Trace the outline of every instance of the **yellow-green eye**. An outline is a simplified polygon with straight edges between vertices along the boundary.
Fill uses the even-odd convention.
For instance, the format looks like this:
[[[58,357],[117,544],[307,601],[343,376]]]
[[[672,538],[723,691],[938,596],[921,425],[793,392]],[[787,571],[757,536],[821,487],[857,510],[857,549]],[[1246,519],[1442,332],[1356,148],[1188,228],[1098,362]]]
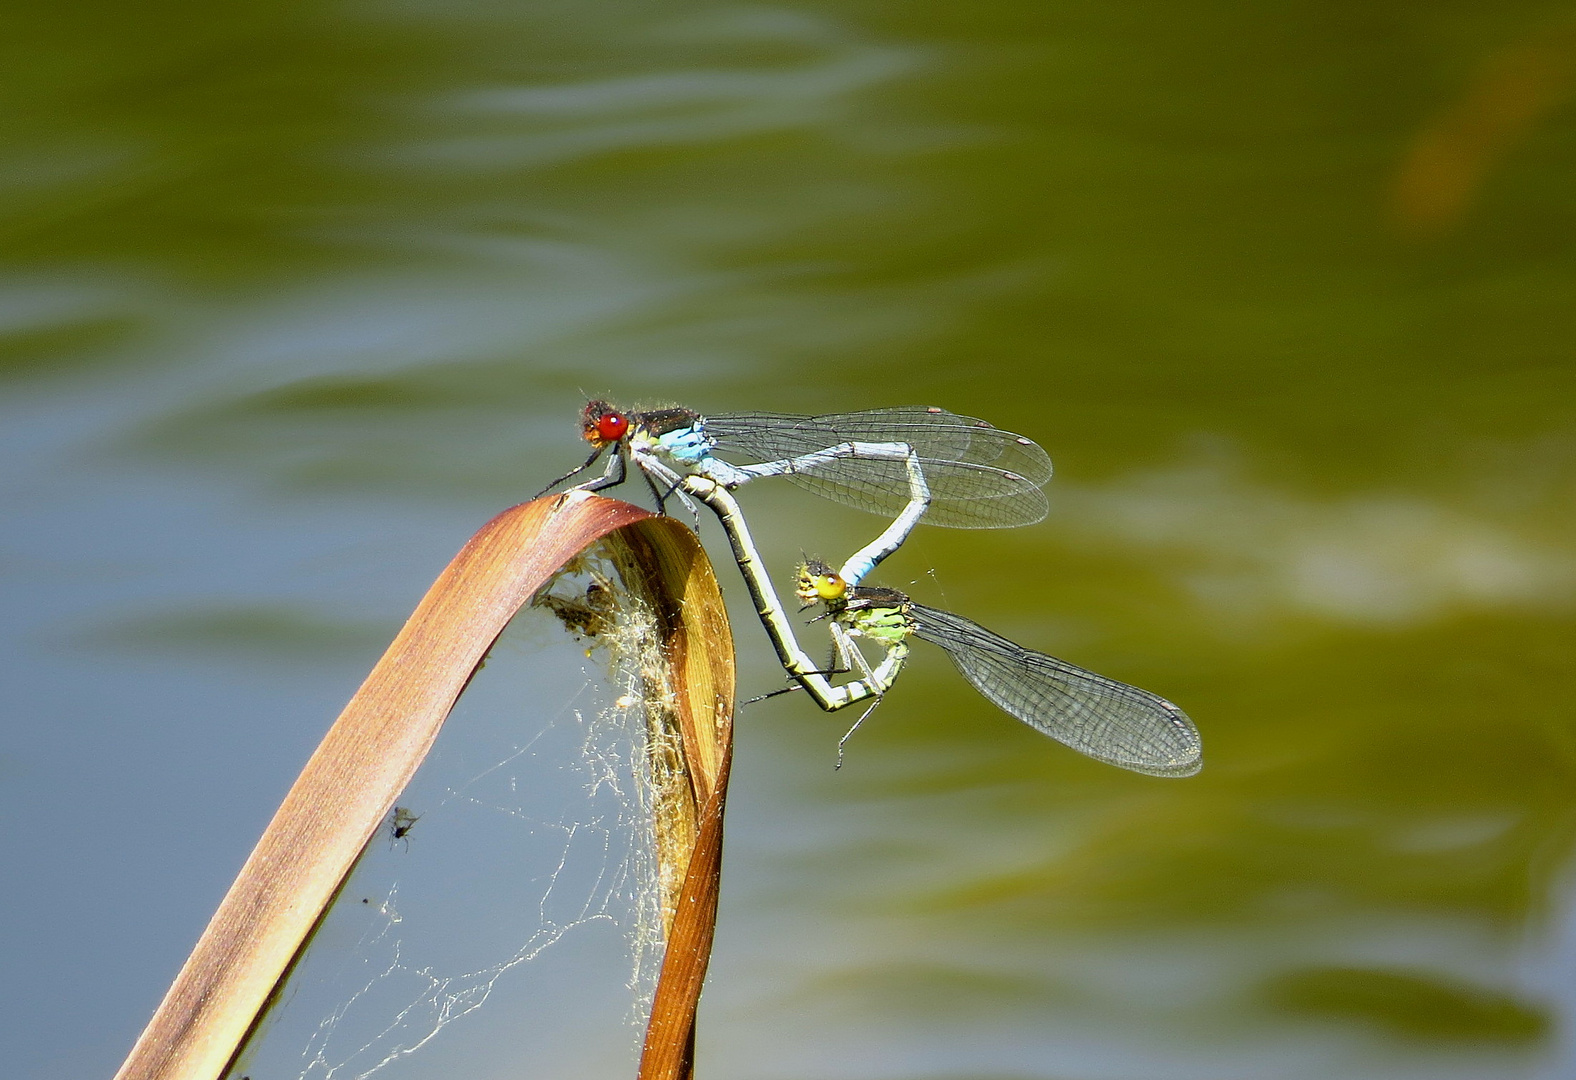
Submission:
[[[828,573],[814,577],[814,589],[816,596],[823,600],[834,600],[842,598],[846,591],[846,584],[840,576],[834,573]]]

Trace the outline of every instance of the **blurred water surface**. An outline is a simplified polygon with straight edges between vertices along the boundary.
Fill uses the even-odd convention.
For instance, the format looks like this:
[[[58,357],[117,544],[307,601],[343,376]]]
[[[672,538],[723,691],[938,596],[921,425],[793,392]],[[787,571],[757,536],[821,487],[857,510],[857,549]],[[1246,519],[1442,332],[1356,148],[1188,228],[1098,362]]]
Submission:
[[[932,402],[1034,436],[1058,463],[1047,522],[1005,534],[922,529],[880,577],[1014,638],[1172,697],[1199,721],[1207,769],[1185,782],[1131,776],[1078,758],[994,711],[928,649],[831,771],[842,723],[788,697],[742,713],[721,933],[701,1034],[702,1073],[743,1077],[1539,1077],[1571,1074],[1576,923],[1568,882],[1576,775],[1576,246],[1576,32],[1561,5],[1274,4],[519,4],[8,4],[0,100],[0,425],[8,733],[0,766],[8,841],[6,1058],[18,1078],[106,1075],[125,1052],[300,764],[432,576],[475,526],[579,460],[574,414],[588,392],[631,403],[820,411]],[[870,536],[875,520],[766,483],[744,493],[780,577],[802,550],[837,556]],[[742,607],[736,625],[746,691],[775,686],[769,651]]]

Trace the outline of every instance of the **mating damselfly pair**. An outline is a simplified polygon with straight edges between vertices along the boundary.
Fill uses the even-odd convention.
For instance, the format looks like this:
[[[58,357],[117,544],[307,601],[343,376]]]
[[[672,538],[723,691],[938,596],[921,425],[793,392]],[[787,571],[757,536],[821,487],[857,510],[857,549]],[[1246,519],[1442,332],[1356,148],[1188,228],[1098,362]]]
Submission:
[[[828,712],[869,701],[838,750],[890,688],[907,662],[911,636],[940,646],[984,697],[1032,727],[1089,756],[1130,770],[1161,776],[1189,776],[1201,768],[1200,738],[1187,714],[1165,699],[1011,642],[961,616],[920,605],[898,590],[860,585],[874,567],[899,547],[920,521],[958,528],[999,528],[1036,523],[1048,512],[1042,486],[1051,478],[1051,460],[1032,440],[938,408],[899,408],[812,416],[755,412],[705,416],[682,408],[627,412],[594,400],[582,412],[582,435],[593,451],[584,463],[547,487],[547,491],[592,466],[605,452],[609,458],[603,474],[578,487],[595,491],[622,483],[632,462],[660,506],[676,497],[698,515],[695,500],[706,504],[720,520],[762,622],[790,679]],[[885,531],[835,569],[814,559],[798,568],[794,590],[804,607],[819,606],[838,661],[827,671],[804,653],[731,490],[751,480],[781,475],[826,497],[893,519]],[[860,639],[883,650],[874,665],[860,650]],[[859,678],[835,685],[828,676],[856,672]]]

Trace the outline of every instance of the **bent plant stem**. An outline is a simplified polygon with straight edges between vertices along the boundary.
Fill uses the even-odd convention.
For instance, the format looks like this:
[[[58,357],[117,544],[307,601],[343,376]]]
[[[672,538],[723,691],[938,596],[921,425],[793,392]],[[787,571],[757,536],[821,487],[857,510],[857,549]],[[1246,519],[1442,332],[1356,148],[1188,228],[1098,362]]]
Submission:
[[[688,528],[628,504],[579,492],[533,501],[501,513],[476,533],[444,570],[314,753],[262,836],[148,1025],[116,1075],[117,1080],[216,1080],[228,1069],[369,840],[373,838],[430,748],[457,698],[511,617],[555,574],[597,540],[606,538],[627,585],[656,611],[661,663],[646,697],[664,702],[677,726],[696,810],[692,851],[663,855],[686,863],[662,876],[682,881],[656,999],[664,1007],[660,1024],[654,1011],[645,1057],[675,1061],[678,1067],[641,1074],[651,1080],[687,1077],[697,995],[709,955],[720,852],[721,818],[730,757],[734,675],[731,633],[712,569]],[[669,964],[681,970],[669,984]]]

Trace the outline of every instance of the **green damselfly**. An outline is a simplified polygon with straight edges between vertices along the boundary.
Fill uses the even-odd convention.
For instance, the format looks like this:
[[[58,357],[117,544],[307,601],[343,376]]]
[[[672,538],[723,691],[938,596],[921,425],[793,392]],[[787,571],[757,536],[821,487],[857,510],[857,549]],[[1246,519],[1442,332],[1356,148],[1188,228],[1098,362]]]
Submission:
[[[1192,775],[1201,769],[1201,741],[1195,725],[1180,708],[1160,697],[1017,644],[961,616],[920,605],[899,590],[853,586],[824,563],[808,562],[798,572],[795,594],[807,605],[822,605],[842,669],[857,669],[861,678],[834,685],[827,676],[836,673],[815,664],[801,647],[763,564],[741,511],[725,487],[708,478],[690,475],[681,482],[682,490],[708,504],[720,518],[763,624],[789,677],[826,711],[836,711],[864,701],[870,704],[839,744],[839,761],[843,744],[895,682],[909,657],[911,637],[934,644],[946,651],[960,671],[989,701],[1038,730],[1097,760],[1142,773],[1178,777]],[[861,638],[879,645],[884,654],[873,667],[864,657],[856,641]]]

